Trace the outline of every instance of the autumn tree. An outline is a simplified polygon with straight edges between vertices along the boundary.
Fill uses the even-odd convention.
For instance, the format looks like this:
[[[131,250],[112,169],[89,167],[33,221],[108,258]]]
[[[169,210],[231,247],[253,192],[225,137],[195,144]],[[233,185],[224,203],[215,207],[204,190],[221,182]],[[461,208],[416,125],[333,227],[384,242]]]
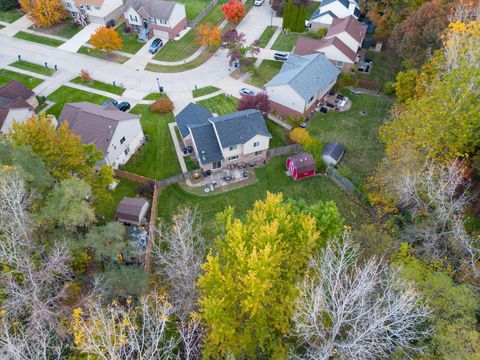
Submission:
[[[242,96],[237,105],[237,110],[256,109],[261,111],[264,117],[267,117],[270,111],[270,104],[268,96],[266,92],[262,92],[252,96],[248,95]]]
[[[103,25],[96,30],[94,34],[90,36],[91,42],[95,49],[107,52],[110,52],[116,50],[120,50],[122,47],[123,41],[120,37],[117,31],[112,27],[108,28]]]
[[[242,2],[238,0],[229,0],[229,2],[222,5],[222,10],[224,14],[227,21],[232,21],[236,24],[237,24],[245,17],[246,13],[244,6]]]
[[[47,28],[66,19],[67,15],[64,4],[59,0],[37,0],[33,1],[29,0],[20,0],[20,4],[24,12],[29,15],[31,19],[37,26]]]
[[[222,35],[219,27],[211,24],[201,24],[196,29],[196,40],[200,45],[205,46],[215,46],[220,44],[222,37]]]
[[[231,29],[224,34],[222,40],[223,44],[222,47],[228,49],[229,64],[231,65],[236,62],[238,62],[242,65],[250,65],[252,62],[250,58],[254,57],[256,55],[260,52],[259,41],[255,40],[252,44],[248,45],[246,43],[245,33],[240,33],[235,29]]]
[[[322,154],[322,143],[317,139],[311,136],[309,132],[305,128],[296,127],[290,131],[289,136],[292,141],[302,145],[306,151],[310,152],[317,162],[317,166],[322,167],[323,163]]]

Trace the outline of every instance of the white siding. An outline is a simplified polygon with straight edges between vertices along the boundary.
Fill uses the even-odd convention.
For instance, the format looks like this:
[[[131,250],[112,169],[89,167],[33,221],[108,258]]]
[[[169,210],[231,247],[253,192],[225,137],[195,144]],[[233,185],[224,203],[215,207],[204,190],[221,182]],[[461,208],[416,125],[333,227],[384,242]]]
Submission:
[[[34,114],[33,111],[32,111],[27,108],[22,108],[18,109],[11,109],[8,114],[0,130],[3,134],[10,132],[13,122],[25,122]]]
[[[105,0],[102,6],[98,10],[95,5],[85,3],[84,8],[87,14],[94,20],[97,18],[103,19],[114,11],[123,6],[123,0]],[[78,12],[79,11],[77,7],[72,0],[63,0],[65,7],[68,11]],[[88,4],[89,10],[87,7]]]
[[[353,64],[351,63],[355,63],[350,59],[337,48],[335,46],[331,45],[318,50],[318,51],[325,54],[326,58],[330,60],[337,61],[344,61],[342,62]]]
[[[140,123],[140,119],[120,120],[113,136],[105,158],[106,163],[112,165],[116,168],[118,165],[125,164],[141,145],[144,139],[143,131]],[[120,140],[125,136],[125,141],[121,145]],[[128,146],[129,152],[125,155],[125,150]]]
[[[185,5],[183,4],[176,3],[169,20],[168,22],[171,28],[174,28],[181,21],[186,17],[186,14]]]
[[[338,38],[347,45],[350,49],[356,53],[358,52],[358,49],[360,45],[354,38],[345,31],[344,31],[334,36],[336,36]],[[331,38],[333,36],[331,36],[327,38]]]
[[[303,113],[306,105],[305,100],[288,85],[278,85],[276,86],[270,86],[266,87],[266,91],[270,99],[271,100],[298,112]]]
[[[129,21],[130,24],[138,25],[139,26],[143,26],[142,21],[142,17],[131,7],[129,7],[124,13],[125,18]]]
[[[269,146],[269,142],[270,138],[267,137],[262,135],[256,135],[251,139],[244,144],[243,145],[243,155],[246,155],[254,153],[258,151],[263,151],[268,150]],[[254,146],[255,142],[260,142],[259,146],[255,147]]]
[[[351,2],[348,9],[344,6],[338,1],[336,1],[320,7],[320,13],[327,12],[325,11],[330,11],[334,14],[340,19],[353,15],[354,11],[357,6],[353,3]]]

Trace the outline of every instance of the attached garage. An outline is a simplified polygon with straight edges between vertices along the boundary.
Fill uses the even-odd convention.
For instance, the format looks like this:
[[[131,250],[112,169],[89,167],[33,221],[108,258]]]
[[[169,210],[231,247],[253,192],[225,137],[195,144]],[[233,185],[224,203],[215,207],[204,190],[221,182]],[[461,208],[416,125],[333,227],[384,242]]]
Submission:
[[[316,162],[312,155],[308,153],[302,153],[297,155],[289,157],[286,162],[286,167],[290,175],[296,180],[310,176],[315,175],[316,171]]]

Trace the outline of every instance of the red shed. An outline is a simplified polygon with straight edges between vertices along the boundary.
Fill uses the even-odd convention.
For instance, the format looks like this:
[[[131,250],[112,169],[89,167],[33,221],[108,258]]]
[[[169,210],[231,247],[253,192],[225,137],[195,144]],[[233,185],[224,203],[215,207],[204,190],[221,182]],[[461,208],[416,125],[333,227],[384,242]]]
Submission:
[[[316,162],[311,154],[307,153],[302,153],[297,155],[289,157],[286,162],[286,166],[291,175],[295,180],[314,175],[316,171]]]

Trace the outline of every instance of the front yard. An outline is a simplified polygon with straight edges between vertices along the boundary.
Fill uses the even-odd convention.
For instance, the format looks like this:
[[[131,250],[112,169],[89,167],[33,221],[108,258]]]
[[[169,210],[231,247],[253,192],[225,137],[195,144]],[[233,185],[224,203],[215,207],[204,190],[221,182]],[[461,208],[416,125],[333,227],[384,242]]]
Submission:
[[[4,11],[0,11],[0,21],[6,22],[8,23],[12,23],[22,17],[24,15],[19,10],[13,9],[12,10]]]
[[[298,34],[296,33],[290,33],[286,34],[282,31],[272,46],[273,51],[274,50],[283,51],[292,51],[293,48],[298,38]]]
[[[68,39],[72,38],[75,35],[82,30],[82,27],[77,25],[76,24],[73,19],[69,18],[61,23],[56,24],[49,28],[39,28],[34,25],[30,26],[29,30],[33,30],[38,32],[47,34],[54,35]]]
[[[32,89],[34,88],[43,82],[41,79],[22,74],[12,71],[4,69],[0,69],[0,87],[8,83],[12,80],[17,80],[23,83],[27,88]]]
[[[205,107],[209,109],[213,114],[223,115],[231,113],[237,111],[237,107],[238,99],[224,94],[221,94],[216,96],[196,102],[197,104]]]
[[[272,60],[263,60],[258,68],[253,68],[250,77],[245,81],[254,86],[261,88],[277,74],[280,70],[284,62]]]
[[[138,34],[134,33],[124,33],[125,24],[123,24],[116,29],[119,35],[123,42],[122,46],[121,51],[126,53],[133,54],[137,53],[145,44],[138,41],[137,42]]]
[[[49,100],[56,103],[46,112],[49,114],[53,114],[58,118],[65,103],[74,102],[90,102],[100,104],[110,99],[110,98],[66,86],[62,86],[54,92],[46,97]]]
[[[78,53],[98,58],[105,60],[123,64],[130,58],[122,55],[112,53],[108,53],[101,51],[95,50],[94,48],[90,48],[85,46],[83,46],[76,52]]]

